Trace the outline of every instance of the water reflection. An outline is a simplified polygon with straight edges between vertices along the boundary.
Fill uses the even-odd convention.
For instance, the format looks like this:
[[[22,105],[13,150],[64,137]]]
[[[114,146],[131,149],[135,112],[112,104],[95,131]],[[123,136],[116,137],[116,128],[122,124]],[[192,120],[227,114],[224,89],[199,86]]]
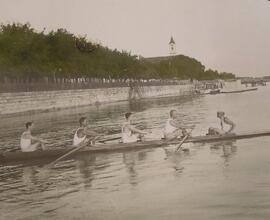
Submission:
[[[129,182],[132,185],[136,185],[138,183],[137,178],[138,174],[136,170],[136,162],[138,159],[138,153],[136,152],[129,152],[127,153],[125,152],[122,154],[123,158],[123,163],[125,166],[127,171]]]
[[[230,161],[233,156],[237,153],[237,146],[235,145],[235,141],[225,141],[223,142],[212,143],[211,142],[210,147],[211,152],[218,153],[216,154],[221,154],[221,157],[224,158],[224,163],[227,167],[230,163]]]
[[[175,150],[177,146],[173,146],[169,147],[165,147],[163,148],[165,153],[165,160],[169,161],[173,169],[175,169],[176,173],[178,174],[182,173],[184,169],[183,160],[189,157],[190,155],[190,151],[188,148],[184,148],[188,150],[182,151],[184,150],[180,150],[177,152],[175,152]]]
[[[76,166],[79,171],[81,175],[82,180],[85,188],[88,188],[92,186],[92,182],[94,179],[94,174],[96,162],[96,156],[93,154],[84,154],[76,157],[77,161]]]
[[[27,166],[29,167],[23,167],[22,172],[22,181],[26,186],[30,187],[30,188],[35,186],[38,185],[38,179],[37,175],[38,171],[32,166]]]
[[[195,100],[199,100],[200,97],[192,95],[185,95],[187,96],[175,97],[163,97],[150,99],[132,100],[128,102],[128,110],[131,111],[141,112],[150,108],[154,108],[158,106],[173,106],[178,105],[176,106],[186,103],[191,103]]]

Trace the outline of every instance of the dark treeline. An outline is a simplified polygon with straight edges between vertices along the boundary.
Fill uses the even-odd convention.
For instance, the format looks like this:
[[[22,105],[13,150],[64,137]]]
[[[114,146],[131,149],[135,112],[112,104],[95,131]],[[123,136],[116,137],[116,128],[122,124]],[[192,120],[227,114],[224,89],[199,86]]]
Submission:
[[[64,29],[60,29],[48,33],[35,31],[29,24],[15,24],[0,25],[0,83],[23,83],[44,82],[48,83],[71,82],[76,82],[80,79],[87,81],[103,79],[101,81],[112,80],[141,79],[162,79],[166,80],[171,79],[196,79],[201,80],[206,79],[210,80],[220,78],[224,79],[236,77],[230,73],[221,73],[211,70],[205,70],[205,68],[199,61],[182,55],[176,56],[157,62],[152,62],[147,59],[139,58],[125,51],[112,50],[95,43],[89,41],[84,37],[75,36]]]

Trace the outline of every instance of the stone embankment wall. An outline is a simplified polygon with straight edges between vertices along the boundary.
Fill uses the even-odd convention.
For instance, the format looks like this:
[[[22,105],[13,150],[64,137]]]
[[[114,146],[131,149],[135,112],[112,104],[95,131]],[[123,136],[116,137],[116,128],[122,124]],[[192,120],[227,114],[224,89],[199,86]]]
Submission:
[[[95,89],[73,90],[46,91],[42,92],[31,92],[9,93],[0,93],[0,115],[18,113],[32,111],[40,111],[49,110],[72,107],[91,105],[99,103],[114,102],[128,100],[130,87],[122,87],[120,88],[109,88]],[[140,89],[141,97],[143,98],[160,97],[175,96],[179,96],[191,93],[193,90],[193,85],[189,84],[190,85],[181,85],[159,86],[147,86]]]

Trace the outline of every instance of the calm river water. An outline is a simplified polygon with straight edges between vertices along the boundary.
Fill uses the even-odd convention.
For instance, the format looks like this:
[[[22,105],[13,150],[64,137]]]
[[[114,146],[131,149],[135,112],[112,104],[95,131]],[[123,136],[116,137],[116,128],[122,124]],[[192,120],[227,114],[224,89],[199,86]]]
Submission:
[[[114,220],[119,219],[163,220],[168,219],[174,220],[245,219],[270,219],[270,137],[261,137],[252,139],[204,144],[185,144],[190,148],[189,152],[174,153],[175,146],[149,149],[101,154],[85,154],[69,160],[60,162],[55,169],[48,170],[44,167],[49,161],[32,162],[6,166],[0,166],[0,219],[63,219],[67,220],[72,219]],[[178,110],[183,123],[196,125],[193,135],[205,134],[209,126],[218,126],[216,115],[216,110],[224,110],[227,114],[237,125],[236,132],[243,131],[256,131],[270,128],[270,87],[260,87],[258,91],[239,94],[225,94],[196,97],[172,98],[149,100],[145,100],[135,104],[121,103],[110,104],[97,107],[87,107],[40,114],[0,118],[0,124],[1,150],[18,148],[20,134],[23,130],[25,121],[34,120],[36,125],[34,133],[50,140],[51,144],[59,145],[72,137],[72,130],[77,127],[77,121],[80,116],[88,116],[91,124],[96,131],[114,133],[119,132],[124,112],[129,111],[135,112],[134,118],[138,127],[152,129],[157,136],[166,121],[170,109]]]

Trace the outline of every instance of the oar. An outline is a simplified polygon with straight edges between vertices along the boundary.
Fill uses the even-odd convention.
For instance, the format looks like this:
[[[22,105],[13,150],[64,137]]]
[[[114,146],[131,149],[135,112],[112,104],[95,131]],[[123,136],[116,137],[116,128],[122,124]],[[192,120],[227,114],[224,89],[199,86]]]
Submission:
[[[180,150],[180,149],[182,145],[186,140],[189,136],[193,130],[195,128],[192,128],[190,132],[186,134],[182,140],[179,144],[176,150],[174,151],[177,152]]]
[[[57,162],[67,157],[83,148],[87,146],[88,145],[84,144],[80,146],[75,148],[76,149],[73,149],[68,152],[55,160],[48,165],[49,167],[53,167]]]
[[[98,140],[98,142],[103,143],[110,141],[117,140],[121,139],[121,135],[120,137],[115,137],[104,139]]]
[[[109,141],[118,140],[122,138],[123,137],[119,136],[117,137],[106,138],[98,140],[97,141],[97,142],[102,143],[108,142]],[[54,143],[48,146],[51,147],[57,144],[58,145],[60,146],[61,145],[65,144],[69,142],[72,142],[72,139],[67,139],[69,140],[62,141],[59,143]]]
[[[176,150],[174,151],[177,152],[180,150],[180,149],[182,145],[188,137],[189,135],[188,133],[182,140],[179,144]]]
[[[87,146],[87,144],[84,144],[80,146],[75,148],[76,149],[73,149],[68,152],[55,160],[48,165],[50,167],[54,166],[58,161],[62,160],[67,157],[83,148]],[[115,139],[119,139],[122,137],[115,137],[113,138],[103,139],[99,141],[103,141],[104,142],[112,139],[117,140]],[[94,138],[97,139],[100,137],[98,136],[96,137]]]

